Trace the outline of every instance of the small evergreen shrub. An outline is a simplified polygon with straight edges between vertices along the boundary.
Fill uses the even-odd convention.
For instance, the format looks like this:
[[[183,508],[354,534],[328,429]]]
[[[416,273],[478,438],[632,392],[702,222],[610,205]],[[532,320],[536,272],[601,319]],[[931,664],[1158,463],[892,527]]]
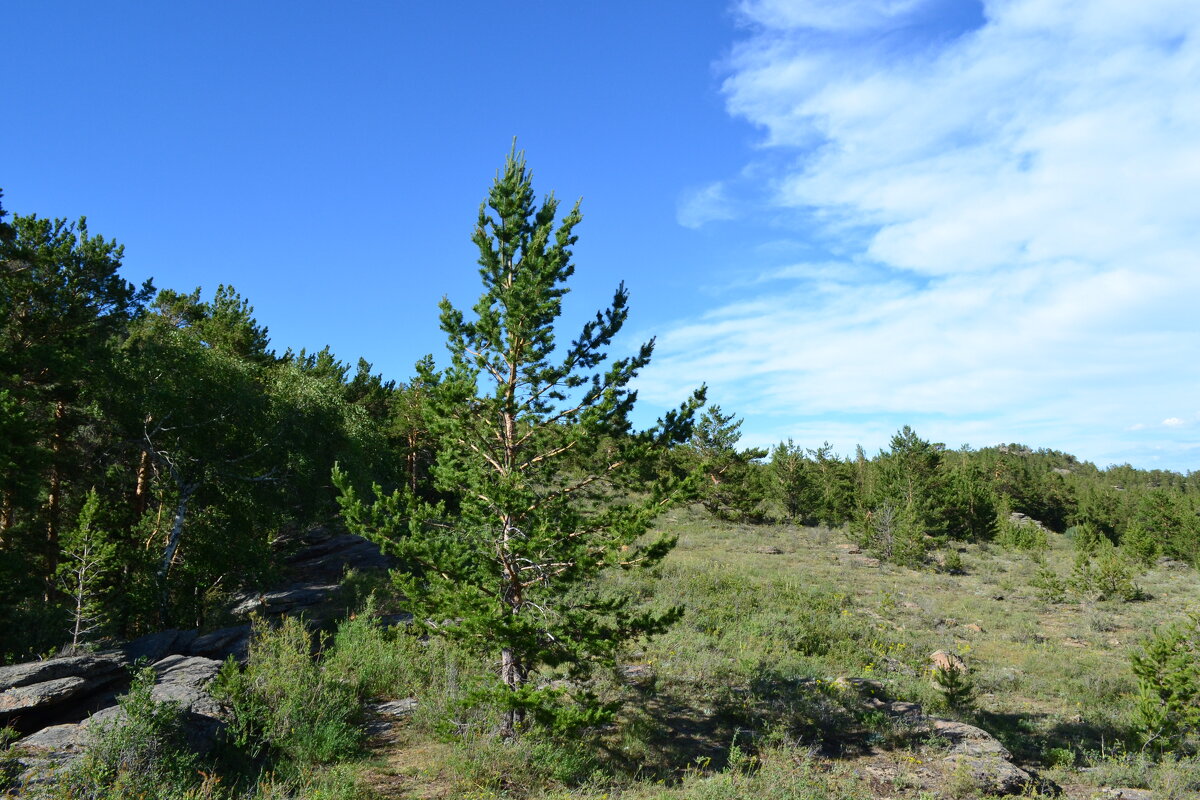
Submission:
[[[941,700],[945,707],[955,711],[964,711],[969,709],[973,706],[975,698],[975,689],[969,669],[964,663],[961,669],[952,665],[948,667],[942,666],[937,666],[932,669],[932,683],[941,695]]]
[[[863,512],[858,519],[856,539],[859,545],[881,560],[917,569],[924,563],[928,546],[924,529],[912,505],[885,501],[875,508]]]
[[[996,542],[1006,549],[1034,553],[1043,553],[1049,548],[1049,541],[1046,529],[1032,520],[1025,518],[1014,519],[1011,515],[1002,513],[998,520]]]
[[[1192,615],[1186,620],[1156,631],[1140,652],[1131,657],[1132,670],[1138,681],[1137,724],[1144,742],[1161,751],[1178,748],[1184,740],[1200,735],[1200,615]]]
[[[1152,565],[1161,554],[1161,546],[1159,540],[1149,528],[1139,522],[1133,521],[1122,535],[1120,544],[1121,550],[1137,563],[1147,566]]]
[[[1092,556],[1083,551],[1079,552],[1071,575],[1067,582],[1072,592],[1083,601],[1096,601],[1115,599],[1130,602],[1143,599],[1144,593],[1134,580],[1138,571],[1136,567],[1120,550],[1105,539],[1098,542]]]
[[[1038,597],[1045,602],[1056,603],[1062,603],[1066,602],[1069,587],[1067,581],[1046,565],[1042,564],[1037,570],[1030,583],[1035,590]]]

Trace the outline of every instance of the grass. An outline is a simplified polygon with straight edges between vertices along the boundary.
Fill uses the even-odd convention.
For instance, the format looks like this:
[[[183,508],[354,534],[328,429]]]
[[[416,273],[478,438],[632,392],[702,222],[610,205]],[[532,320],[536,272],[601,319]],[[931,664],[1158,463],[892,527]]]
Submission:
[[[863,693],[835,678],[866,678],[892,699],[920,702],[928,711],[981,725],[1002,740],[1020,763],[1036,767],[1066,787],[1068,797],[1091,797],[1100,785],[1152,786],[1163,797],[1185,797],[1200,790],[1200,764],[1194,758],[1155,762],[1136,751],[1132,729],[1136,688],[1128,657],[1150,631],[1200,605],[1200,578],[1193,570],[1153,569],[1137,578],[1148,599],[1138,602],[1049,603],[1039,598],[1034,582],[1041,567],[1069,574],[1075,555],[1067,539],[1052,533],[1041,557],[987,545],[962,546],[962,575],[874,563],[852,549],[841,531],[780,525],[752,526],[718,522],[696,509],[679,509],[662,518],[662,527],[679,536],[679,546],[654,573],[622,572],[610,577],[612,589],[631,592],[652,606],[684,605],[686,617],[668,633],[625,654],[622,672],[598,687],[609,696],[622,695],[627,703],[616,725],[575,750],[532,738],[503,745],[488,734],[486,709],[467,720],[452,702],[459,676],[484,667],[428,645],[422,686],[409,685],[426,710],[375,747],[364,781],[381,797],[569,798],[638,800],[686,798],[922,798],[972,796],[960,774],[940,763],[939,742],[865,705]],[[930,681],[929,655],[937,649],[956,654],[968,664],[974,692],[972,708],[953,712]]]
[[[1132,728],[1136,687],[1128,657],[1152,630],[1200,606],[1200,576],[1188,569],[1156,569],[1137,577],[1147,599],[1136,602],[1050,603],[1032,585],[1040,568],[1069,572],[1075,555],[1066,538],[1052,533],[1041,557],[978,544],[960,547],[961,575],[880,564],[854,552],[841,532],[784,525],[744,526],[713,521],[700,510],[679,509],[662,518],[662,527],[679,536],[679,546],[654,573],[620,572],[609,577],[611,589],[632,592],[650,606],[684,605],[687,616],[667,634],[627,651],[617,674],[602,677],[595,688],[602,695],[626,700],[618,722],[587,740],[566,743],[530,735],[510,744],[494,737],[496,710],[471,704],[471,688],[490,666],[439,641],[423,641],[401,628],[383,630],[364,613],[344,622],[315,667],[303,667],[308,645],[298,640],[280,651],[255,684],[272,688],[261,711],[285,720],[291,691],[345,698],[339,704],[416,697],[417,709],[407,720],[381,730],[350,760],[292,757],[289,770],[278,778],[267,773],[237,797],[396,798],[528,798],[540,800],[735,800],[764,797],[810,800],[885,797],[919,800],[975,796],[964,775],[942,760],[947,744],[870,706],[869,695],[914,702],[941,716],[957,717],[996,734],[1017,758],[1063,785],[1069,798],[1091,798],[1102,784],[1152,788],[1160,798],[1184,798],[1200,792],[1200,761],[1194,758],[1153,759],[1138,750]],[[938,649],[957,655],[968,664],[972,693],[970,706],[953,710],[930,680],[929,655]],[[286,754],[294,728],[281,727],[275,749]],[[358,707],[329,717],[338,724],[358,716]],[[214,790],[196,797],[235,796]]]
[[[1153,569],[1137,578],[1148,598],[1141,602],[1047,603],[1032,586],[1040,564],[1033,556],[992,546],[965,546],[960,553],[965,575],[878,565],[836,546],[847,541],[841,532],[788,526],[746,526],[717,522],[694,510],[682,508],[664,518],[663,526],[680,537],[679,545],[654,576],[622,572],[614,582],[654,603],[682,603],[688,614],[672,631],[628,655],[628,664],[652,676],[650,686],[628,704],[620,747],[640,759],[640,775],[675,781],[700,759],[716,770],[727,765],[730,739],[739,730],[787,730],[796,748],[847,765],[882,747],[912,746],[902,734],[816,681],[843,676],[880,680],[890,695],[951,716],[928,676],[928,656],[937,649],[956,653],[969,664],[976,691],[972,721],[997,735],[1021,762],[1044,769],[1065,785],[1096,785],[1104,770],[1130,759],[1136,687],[1128,656],[1152,630],[1200,606],[1200,580],[1193,570]],[[1130,779],[1148,787],[1170,772],[1192,792],[1200,788],[1192,761],[1159,766],[1144,761]],[[1060,572],[1070,572],[1075,553],[1065,537],[1050,533],[1043,564]]]

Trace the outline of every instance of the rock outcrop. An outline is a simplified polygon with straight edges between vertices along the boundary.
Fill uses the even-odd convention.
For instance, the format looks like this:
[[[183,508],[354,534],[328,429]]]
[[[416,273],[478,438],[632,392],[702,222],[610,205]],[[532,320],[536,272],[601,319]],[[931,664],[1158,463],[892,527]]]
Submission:
[[[25,736],[13,745],[24,767],[22,782],[52,779],[54,772],[83,755],[97,726],[121,723],[118,696],[128,688],[133,667],[150,663],[157,674],[151,695],[155,701],[176,703],[182,711],[189,745],[199,753],[210,749],[222,724],[220,707],[207,690],[226,657],[243,662],[248,658],[251,628],[248,622],[201,634],[200,630],[167,630],[151,633],[111,650],[0,667],[0,726],[10,725]],[[270,617],[303,613],[308,620],[318,622],[335,617],[345,610],[339,602],[339,582],[349,568],[362,571],[386,569],[391,564],[375,545],[356,535],[331,535],[318,529],[302,536],[299,549],[285,558],[287,585],[265,592],[245,593],[235,599],[231,611],[235,617],[257,612]],[[380,709],[383,716],[400,709]]]
[[[221,706],[207,690],[222,665],[220,661],[201,657],[172,655],[152,665],[156,674],[151,696],[156,702],[174,703],[182,713],[188,744],[195,752],[203,753],[211,749],[222,724]],[[111,693],[111,703],[81,720],[47,726],[15,742],[12,747],[18,755],[23,771],[17,782],[20,786],[53,780],[56,772],[70,764],[84,754],[94,732],[103,727],[123,724],[123,711],[116,703],[116,693]],[[64,658],[42,663],[53,666]]]

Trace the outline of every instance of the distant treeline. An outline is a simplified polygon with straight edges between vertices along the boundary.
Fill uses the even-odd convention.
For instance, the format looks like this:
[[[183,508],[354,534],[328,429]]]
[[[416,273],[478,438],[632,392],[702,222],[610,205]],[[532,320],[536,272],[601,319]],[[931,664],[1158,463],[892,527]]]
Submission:
[[[1131,557],[1146,563],[1165,556],[1198,566],[1200,555],[1200,474],[1117,466],[1100,469],[1067,453],[1015,444],[953,450],[923,439],[907,425],[892,437],[889,448],[869,458],[860,445],[852,457],[837,456],[828,443],[809,450],[789,440],[769,449],[738,449],[740,421],[714,405],[701,418],[691,444],[677,454],[704,476],[701,493],[704,506],[718,517],[745,522],[790,519],[807,524],[850,525],[856,538],[893,561],[918,563],[930,547],[949,541],[985,541],[1017,537],[1025,516],[1052,531],[1102,537],[1125,548]]]

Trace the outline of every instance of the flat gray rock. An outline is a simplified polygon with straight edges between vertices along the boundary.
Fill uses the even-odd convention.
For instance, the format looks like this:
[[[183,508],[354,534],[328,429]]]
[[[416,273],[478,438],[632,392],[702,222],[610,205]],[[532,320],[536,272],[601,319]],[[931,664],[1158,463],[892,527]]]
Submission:
[[[397,719],[410,716],[417,709],[418,702],[416,698],[405,698],[399,700],[369,704],[368,710],[382,717]]]
[[[130,663],[141,661],[152,663],[172,654],[186,652],[198,635],[196,630],[166,630],[142,636],[124,645],[121,649]]]
[[[949,741],[951,746],[950,754],[974,757],[996,757],[1011,761],[1012,755],[995,737],[980,728],[964,723],[940,719],[931,719],[933,733]]]
[[[222,659],[230,655],[243,662],[247,658],[249,638],[251,630],[249,625],[240,625],[220,629],[196,638],[190,643],[187,651],[188,655]]]
[[[87,732],[85,723],[53,725],[21,739],[14,744],[14,748],[32,756],[51,757],[58,759],[66,759],[82,753],[87,744]]]
[[[8,715],[60,704],[72,699],[81,697],[99,686],[103,685],[104,681],[80,677],[64,677],[45,681],[39,683],[14,687],[0,694],[0,715]]]
[[[1146,789],[1126,788],[1106,788],[1099,794],[1095,796],[1095,800],[1154,800],[1154,796],[1152,791]]]
[[[237,616],[246,616],[254,612],[270,615],[276,615],[292,613],[318,605],[331,598],[339,587],[339,584],[325,584],[309,585],[305,584],[288,587],[282,590],[255,594],[243,600],[231,609],[231,613]]]
[[[0,690],[4,690],[69,677],[80,677],[85,678],[116,673],[123,665],[123,659],[113,654],[85,655],[51,659],[0,667]]]
[[[1037,788],[1038,780],[1028,772],[1001,758],[995,757],[975,757],[963,755],[951,755],[945,760],[966,773],[981,792],[997,795],[1016,795],[1025,794],[1031,789]]]
[[[220,714],[220,707],[206,689],[220,670],[222,662],[214,659],[195,656],[171,655],[152,666],[158,675],[151,697],[158,702],[175,702],[185,711],[216,719]]]

